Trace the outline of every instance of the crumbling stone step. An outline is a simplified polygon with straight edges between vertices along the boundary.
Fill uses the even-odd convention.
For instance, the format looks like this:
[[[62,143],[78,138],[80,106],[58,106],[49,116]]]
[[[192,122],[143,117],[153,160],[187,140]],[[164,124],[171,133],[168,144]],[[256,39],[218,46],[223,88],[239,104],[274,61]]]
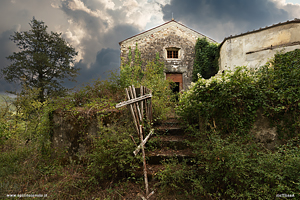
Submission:
[[[152,140],[146,144],[146,149],[147,151],[147,147],[152,148],[162,149],[167,147],[174,150],[182,150],[188,148],[188,145],[186,141],[189,138],[183,135],[169,135],[165,136],[165,135],[163,136],[154,136],[150,139]]]
[[[173,158],[177,158],[180,163],[183,159],[189,159],[194,158],[194,155],[190,149],[178,150],[167,149],[163,148],[165,149],[159,149],[152,151],[146,153],[147,161],[150,164],[161,164],[162,161],[168,159]]]
[[[155,133],[158,135],[184,135],[184,129],[182,127],[178,127],[162,126],[157,126],[159,127],[154,127],[155,129]]]
[[[182,123],[178,118],[169,118],[169,119],[161,121],[159,121],[155,123],[154,122],[154,126],[159,126],[163,125],[170,126],[181,126],[181,122]]]

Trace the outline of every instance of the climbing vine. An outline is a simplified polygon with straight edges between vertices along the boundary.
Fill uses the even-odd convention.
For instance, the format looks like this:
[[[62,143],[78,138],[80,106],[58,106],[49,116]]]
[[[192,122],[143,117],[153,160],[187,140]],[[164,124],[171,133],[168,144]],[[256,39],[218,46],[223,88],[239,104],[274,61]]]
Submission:
[[[219,56],[219,52],[218,45],[213,43],[209,43],[205,37],[203,38],[198,38],[198,39],[195,46],[195,57],[193,69],[193,80],[194,82],[198,80],[198,74],[202,76],[203,78],[208,79],[213,76],[217,73],[219,69],[218,62]]]

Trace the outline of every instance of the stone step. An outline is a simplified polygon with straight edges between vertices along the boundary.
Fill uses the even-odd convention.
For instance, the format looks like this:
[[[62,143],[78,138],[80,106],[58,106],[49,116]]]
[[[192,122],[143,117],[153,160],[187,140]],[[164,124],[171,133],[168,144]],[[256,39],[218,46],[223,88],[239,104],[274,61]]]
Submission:
[[[188,137],[184,135],[162,135],[164,136],[158,135],[160,136],[153,136],[149,142],[147,143],[146,144],[146,150],[149,149],[154,149],[152,148],[158,149],[167,148],[167,147],[174,150],[181,150],[185,149],[189,147],[187,143]]]
[[[194,156],[191,149],[177,150],[176,150],[165,148],[162,149],[157,149],[153,151],[146,152],[147,162],[147,163],[152,164],[161,164],[162,161],[168,159],[173,158],[177,158],[180,163],[183,159],[192,159]]]
[[[176,118],[169,118],[166,120],[158,121],[154,123],[154,126],[166,125],[169,126],[180,126],[182,123],[180,119]]]
[[[185,131],[184,132],[184,128],[176,126],[173,127],[169,126],[156,126],[158,127],[154,127],[156,135],[184,135]]]

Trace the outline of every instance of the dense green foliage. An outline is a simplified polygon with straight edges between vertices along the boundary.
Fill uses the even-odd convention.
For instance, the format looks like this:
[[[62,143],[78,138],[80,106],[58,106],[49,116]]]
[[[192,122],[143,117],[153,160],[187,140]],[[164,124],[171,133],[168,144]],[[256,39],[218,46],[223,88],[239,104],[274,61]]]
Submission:
[[[126,88],[127,87],[133,85],[137,88],[141,86],[144,86],[151,90],[153,95],[152,99],[153,103],[153,116],[155,120],[157,119],[166,118],[166,114],[170,112],[171,108],[174,107],[174,101],[175,97],[170,88],[170,82],[165,79],[164,72],[164,63],[159,60],[159,56],[157,53],[155,60],[148,62],[147,61],[143,67],[142,62],[139,50],[137,44],[136,45],[133,56],[132,54],[131,47],[129,50],[128,57],[126,60],[122,60],[120,75],[120,79],[122,87]]]
[[[192,85],[191,89],[183,94],[179,105],[178,113],[191,123],[197,123],[212,127],[224,134],[235,132],[241,134],[247,134],[251,128],[257,116],[257,111],[262,110],[264,116],[268,117],[274,126],[278,128],[280,137],[293,137],[299,129],[300,105],[300,94],[299,90],[300,84],[300,50],[296,50],[285,54],[277,54],[273,61],[256,70],[251,70],[244,67],[239,67],[233,72],[225,71],[222,75],[214,77],[208,80],[201,78]]]
[[[133,190],[143,191],[141,160],[141,155],[133,156],[132,151],[137,147],[132,140],[139,142],[130,113],[125,107],[117,110],[114,106],[125,99],[124,88],[130,85],[137,87],[144,85],[152,90],[155,118],[159,119],[167,115],[173,103],[169,83],[164,80],[162,64],[156,60],[149,62],[143,67],[140,63],[140,54],[136,48],[134,59],[127,63],[123,63],[120,75],[112,73],[108,80],[97,80],[71,93],[67,97],[52,98],[43,102],[38,101],[39,89],[24,86],[22,95],[18,95],[16,99],[4,101],[0,106],[0,166],[1,194],[48,194],[48,199],[124,199]],[[300,85],[300,50],[276,55],[273,61],[254,71],[242,67],[233,72],[225,72],[223,75],[206,80],[201,78],[182,94],[177,111],[188,126],[189,138],[187,146],[191,146],[196,157],[180,162],[175,159],[164,162],[164,169],[155,175],[157,194],[161,192],[177,199],[275,199],[277,194],[290,194],[299,199],[300,187],[299,170],[300,166],[299,127],[300,94],[298,89]],[[60,113],[63,121],[73,126],[72,131],[82,137],[78,138],[79,143],[89,142],[85,152],[72,152],[68,149],[58,150],[52,146],[53,116],[54,111]],[[276,126],[282,144],[269,151],[249,133],[259,112],[269,119],[271,125]],[[89,124],[95,117],[99,130],[95,135],[87,135]],[[148,149],[157,141],[149,140]],[[117,114],[109,119],[113,112]],[[129,184],[136,184],[129,189]]]
[[[299,198],[300,188],[300,174],[299,170],[300,164],[300,156],[299,137],[291,140],[286,144],[280,147],[274,152],[267,150],[250,136],[238,136],[233,133],[230,137],[224,138],[217,132],[200,132],[194,129],[194,139],[190,143],[193,147],[196,158],[189,161],[189,164],[173,161],[165,163],[165,170],[160,172],[158,176],[161,188],[171,194],[183,194],[190,199],[200,198],[205,199],[275,199],[277,195],[284,194]]]
[[[5,187],[1,189],[1,195],[8,193],[17,194],[25,193],[29,192],[34,193],[48,194],[53,199],[68,199],[75,191],[74,198],[79,199],[83,199],[82,195],[87,196],[89,193],[97,191],[95,188],[106,187],[107,182],[113,182],[125,178],[129,180],[136,175],[133,173],[139,167],[140,157],[134,157],[131,152],[135,149],[135,145],[132,141],[130,135],[138,142],[138,137],[135,133],[134,126],[130,117],[130,113],[125,108],[118,111],[118,117],[112,118],[108,125],[104,125],[103,119],[111,114],[106,110],[114,110],[114,105],[124,99],[124,89],[119,86],[119,76],[113,73],[108,80],[97,80],[90,84],[62,98],[52,98],[51,101],[40,102],[35,99],[36,94],[39,90],[32,90],[27,88],[25,95],[19,96],[14,100],[12,106],[15,106],[17,111],[8,111],[5,116],[1,114],[1,133],[0,148],[1,152],[0,161],[0,180],[4,180]],[[61,149],[53,148],[51,137],[53,129],[58,124],[53,124],[53,112],[61,112],[63,116],[64,121],[73,125],[73,133],[80,135],[77,142],[84,144],[84,140],[89,140],[90,144],[85,154],[80,154],[77,152],[72,152],[69,148]],[[87,128],[91,119],[96,116],[98,122],[99,132],[95,135],[87,136]],[[0,112],[8,109],[4,105]],[[26,192],[22,192],[22,188],[26,188]],[[18,177],[16,181],[14,177]]]
[[[213,43],[209,43],[205,37],[203,38],[198,38],[198,39],[195,46],[195,57],[193,69],[193,81],[197,81],[199,77],[199,75],[206,79],[208,79],[213,76],[217,73],[219,69],[218,62],[219,56],[219,52],[218,45]]]
[[[139,138],[135,131],[130,112],[124,107],[118,110],[113,107],[118,103],[126,100],[124,88],[130,85],[137,87],[143,85],[150,89],[154,95],[152,99],[154,120],[165,118],[172,105],[172,97],[168,82],[164,78],[163,70],[164,65],[156,60],[148,63],[144,66],[138,65],[138,56],[129,63],[130,69],[123,64],[120,75],[114,73],[106,80],[97,80],[63,97],[52,98],[41,102],[36,98],[40,92],[39,88],[30,87],[24,84],[23,90],[11,104],[15,109],[9,110],[5,105],[1,111],[8,110],[5,115],[1,115],[0,126],[1,139],[0,148],[2,152],[0,159],[4,163],[0,166],[2,173],[0,179],[4,177],[11,178],[15,175],[21,180],[11,184],[26,185],[26,190],[30,192],[47,192],[54,199],[66,199],[70,198],[81,199],[81,195],[86,195],[92,192],[97,192],[96,188],[112,188],[111,184],[123,180],[137,184],[139,180],[135,172],[141,169],[141,155],[133,156],[132,152],[136,147],[132,139],[139,144]],[[69,132],[70,136],[77,135],[76,141],[81,145],[87,145],[84,154],[71,148],[67,147],[61,149],[53,146],[52,142],[53,128],[59,125],[52,122],[55,115],[61,117],[62,123],[67,123],[73,127]],[[98,129],[97,133],[92,135],[88,134],[91,122],[96,119]],[[11,193],[20,193],[20,188],[9,188],[11,183],[4,191]],[[9,168],[12,162],[16,162],[16,168]],[[49,187],[40,182],[47,180]],[[137,48],[134,55],[139,55]],[[31,183],[39,182],[40,186]],[[52,181],[56,184],[51,184],[48,180]],[[35,161],[29,164],[28,160]],[[128,74],[123,70],[128,70]],[[25,168],[30,168],[26,172]],[[59,193],[54,191],[64,191]],[[76,195],[72,196],[75,191]]]
[[[12,82],[20,83],[22,87],[22,91],[24,91],[24,87],[28,87],[31,89],[39,89],[38,101],[42,102],[47,98],[64,94],[65,89],[61,84],[64,79],[68,79],[74,81],[74,77],[76,77],[79,69],[72,66],[74,62],[74,58],[78,53],[62,38],[60,34],[52,32],[50,35],[47,31],[47,27],[44,23],[33,18],[30,24],[31,30],[23,32],[17,32],[10,38],[17,45],[20,50],[19,52],[15,52],[6,58],[13,63],[1,70],[4,77],[7,81]]]
[[[299,198],[300,190],[300,176],[299,172],[300,164],[299,128],[300,106],[299,102],[300,94],[298,89],[300,85],[300,49],[283,54],[277,54],[272,61],[256,70],[250,70],[244,67],[239,67],[233,72],[226,72],[218,77],[214,77],[208,80],[200,78],[197,82],[192,85],[190,90],[185,92],[181,97],[178,112],[189,125],[192,139],[189,143],[193,148],[196,156],[195,160],[190,161],[191,165],[167,163],[165,171],[158,175],[163,186],[169,185],[168,189],[171,193],[175,191],[205,198],[240,199],[274,199],[276,195],[285,194]],[[277,128],[279,143],[272,151],[265,148],[264,144],[259,142],[250,131],[259,114],[264,116],[270,121],[270,125]],[[183,187],[187,184],[191,187]]]

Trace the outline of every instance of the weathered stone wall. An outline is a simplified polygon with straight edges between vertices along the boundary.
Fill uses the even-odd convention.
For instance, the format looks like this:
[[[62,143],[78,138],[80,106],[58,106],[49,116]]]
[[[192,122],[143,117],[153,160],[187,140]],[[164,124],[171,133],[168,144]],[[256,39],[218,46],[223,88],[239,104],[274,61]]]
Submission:
[[[73,115],[69,113],[71,112],[54,111],[52,121],[53,125],[52,146],[55,150],[59,151],[64,152],[66,156],[74,157],[76,155],[84,155],[90,146],[92,141],[92,138],[100,134],[99,124],[104,126],[108,126],[112,122],[120,117],[124,113],[119,110],[110,110],[103,112],[88,112],[82,109],[78,109],[78,117],[69,117]]]
[[[221,45],[220,52],[220,71],[227,70],[233,70],[237,66],[247,66],[250,68],[255,68],[263,65],[271,59],[277,53],[282,51],[283,53],[297,49],[300,49],[300,19],[295,19],[295,20],[288,22],[278,24],[268,27],[257,30],[249,33],[245,33],[237,36],[232,36],[224,40]]]
[[[158,52],[161,60],[165,62],[165,73],[181,73],[183,78],[183,89],[187,89],[190,84],[192,80],[192,76],[193,64],[195,55],[194,48],[196,42],[198,38],[203,38],[205,36],[184,26],[179,23],[175,21],[171,21],[161,26],[157,27],[153,29],[140,34],[128,39],[120,43],[121,55],[121,59],[125,59],[123,60],[126,61],[129,51],[129,47],[131,47],[133,53],[137,43],[138,44],[138,48],[141,53],[141,56],[143,60],[151,61],[155,59],[156,53]],[[179,49],[179,54],[178,59],[172,58],[173,59],[167,58],[167,48],[171,48],[171,47]],[[208,38],[206,39],[211,42],[216,42]]]

